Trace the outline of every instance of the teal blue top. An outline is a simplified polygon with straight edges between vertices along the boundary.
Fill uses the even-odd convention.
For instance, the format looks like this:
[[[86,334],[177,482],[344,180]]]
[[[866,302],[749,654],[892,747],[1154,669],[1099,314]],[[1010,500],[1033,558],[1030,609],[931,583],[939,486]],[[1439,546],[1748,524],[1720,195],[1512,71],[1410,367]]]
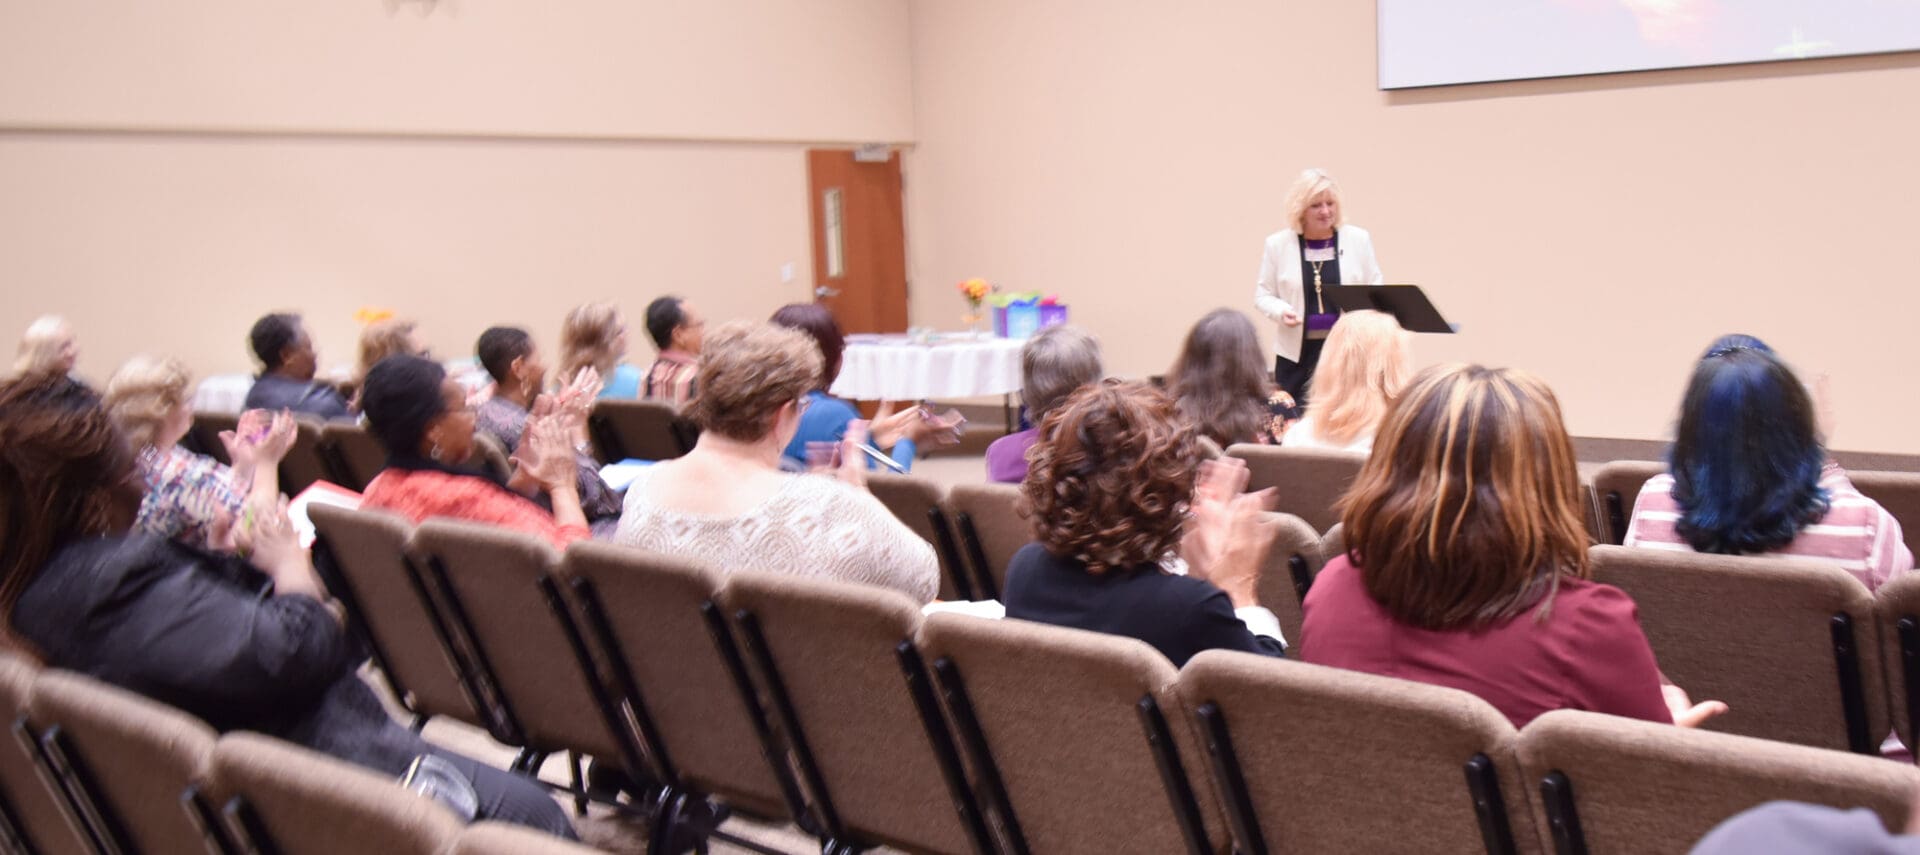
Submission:
[[[838,442],[843,438],[849,423],[860,417],[856,408],[850,403],[817,390],[809,393],[808,409],[802,414],[797,433],[782,453],[789,465],[804,470],[806,466],[806,447],[809,442]],[[890,457],[905,469],[910,470],[916,454],[916,445],[911,439],[901,439],[890,451]],[[869,459],[869,468],[877,467],[877,463]]]

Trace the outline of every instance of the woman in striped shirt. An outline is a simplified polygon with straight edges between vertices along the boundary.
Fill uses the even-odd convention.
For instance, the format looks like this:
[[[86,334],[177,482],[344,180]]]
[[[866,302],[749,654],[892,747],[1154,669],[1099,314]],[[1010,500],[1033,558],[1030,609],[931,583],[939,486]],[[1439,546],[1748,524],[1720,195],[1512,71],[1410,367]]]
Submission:
[[[1731,335],[1718,340],[1697,365],[1684,398],[1674,444],[1669,454],[1669,473],[1650,479],[1639,495],[1624,543],[1629,546],[1729,554],[1764,554],[1816,558],[1837,563],[1872,590],[1915,564],[1898,522],[1886,510],[1853,487],[1844,470],[1828,458],[1808,391],[1766,344],[1749,336]]]

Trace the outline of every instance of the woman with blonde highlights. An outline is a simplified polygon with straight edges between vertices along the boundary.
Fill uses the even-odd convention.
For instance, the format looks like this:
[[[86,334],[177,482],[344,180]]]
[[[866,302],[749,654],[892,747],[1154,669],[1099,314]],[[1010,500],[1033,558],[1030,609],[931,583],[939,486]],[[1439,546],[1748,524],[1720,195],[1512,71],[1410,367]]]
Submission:
[[[575,307],[564,319],[561,334],[558,382],[562,384],[572,382],[584,368],[593,367],[603,384],[598,394],[599,398],[634,399],[639,397],[642,373],[636,366],[622,361],[628,350],[627,327],[623,314],[612,303],[598,302]]]
[[[194,421],[189,399],[191,375],[179,360],[141,355],[129,360],[109,381],[103,401],[109,415],[127,439],[146,491],[132,527],[202,549],[224,550],[231,544],[221,543],[221,532],[238,519],[249,496],[268,506],[279,496],[277,466],[294,442],[296,427],[291,415],[254,410],[242,415],[237,430],[220,435],[232,467],[178,445]]]
[[[1375,257],[1369,232],[1346,222],[1340,187],[1326,171],[1312,168],[1303,171],[1289,190],[1286,198],[1287,228],[1267,237],[1255,292],[1255,307],[1277,325],[1275,381],[1302,405],[1308,401],[1308,383],[1314,375],[1325,340],[1341,312],[1327,297],[1326,287],[1343,285],[1380,285],[1385,281]]]
[[[1040,428],[1021,493],[1032,514],[1036,542],[1024,547],[1010,560],[1003,599],[1008,617],[1133,637],[1149,643],[1177,666],[1204,649],[1226,649],[1280,656],[1284,650],[1277,619],[1257,602],[1255,586],[1273,531],[1260,525],[1260,513],[1271,493],[1243,494],[1248,476],[1244,463],[1232,458],[1201,463],[1196,431],[1167,395],[1145,384],[1110,382],[1085,386],[1049,412]],[[1186,561],[1186,576],[1164,568],[1176,554]]]
[[[1387,414],[1373,453],[1341,505],[1348,550],[1319,573],[1305,601],[1302,645],[1308,661],[1462,689],[1485,698],[1520,727],[1550,709],[1571,708],[1692,725],[1726,710],[1719,701],[1694,705],[1663,680],[1630,599],[1619,590],[1590,580],[1575,458],[1555,397],[1542,381],[1524,372],[1450,364],[1423,371]]]
[[[1408,335],[1391,315],[1365,309],[1342,317],[1328,338],[1322,365],[1310,388],[1314,402],[1305,415],[1281,440],[1287,447],[1317,447],[1367,452],[1373,445],[1375,431],[1394,398],[1400,394],[1411,374]]]

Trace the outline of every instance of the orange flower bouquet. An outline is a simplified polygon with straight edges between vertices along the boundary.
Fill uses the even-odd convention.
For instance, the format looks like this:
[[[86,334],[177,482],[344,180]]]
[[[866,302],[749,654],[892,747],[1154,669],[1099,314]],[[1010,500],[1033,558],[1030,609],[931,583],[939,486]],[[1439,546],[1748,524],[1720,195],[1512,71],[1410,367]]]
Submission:
[[[982,311],[983,302],[996,289],[984,279],[975,277],[963,281],[956,286],[969,305],[969,311],[962,316],[962,321],[975,331],[979,332],[981,323],[984,318]]]

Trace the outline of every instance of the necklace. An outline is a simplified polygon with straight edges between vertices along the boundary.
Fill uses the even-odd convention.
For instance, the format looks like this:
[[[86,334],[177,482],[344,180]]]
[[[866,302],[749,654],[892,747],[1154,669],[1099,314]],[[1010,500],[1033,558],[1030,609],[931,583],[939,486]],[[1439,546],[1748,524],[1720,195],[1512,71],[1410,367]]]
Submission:
[[[1322,268],[1325,263],[1324,259],[1310,262],[1313,271],[1316,302],[1318,313],[1324,314],[1325,312],[1322,290]]]

